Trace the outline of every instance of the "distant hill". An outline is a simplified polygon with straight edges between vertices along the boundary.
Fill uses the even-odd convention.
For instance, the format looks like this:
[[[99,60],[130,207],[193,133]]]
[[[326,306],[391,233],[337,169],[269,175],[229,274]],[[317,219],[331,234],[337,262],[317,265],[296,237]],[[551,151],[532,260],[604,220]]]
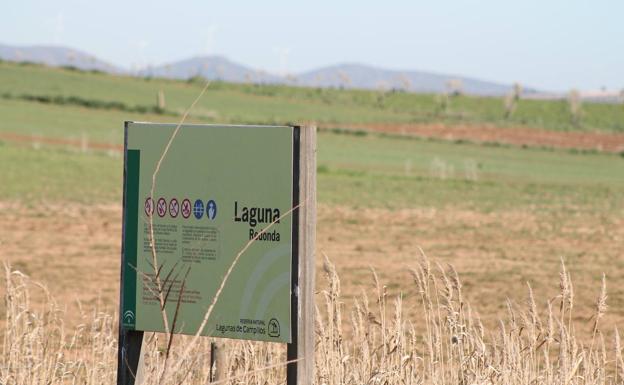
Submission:
[[[445,91],[451,92],[455,91],[477,95],[499,96],[509,92],[512,85],[506,85],[459,76],[440,74],[418,71],[402,71],[390,70],[358,64],[344,64],[323,68],[303,73],[297,77],[297,84],[316,87],[336,87],[370,89],[398,89],[421,93],[437,93]],[[534,90],[525,90],[525,92],[534,92]]]
[[[94,56],[84,52],[70,48],[58,46],[12,46],[0,44],[0,59],[5,61],[37,63],[57,67],[74,67],[83,70],[96,70],[111,73],[121,73],[126,71],[122,69],[99,59]]]
[[[234,82],[246,82],[296,85],[309,87],[402,90],[423,93],[437,93],[445,91],[451,92],[456,91],[470,94],[486,96],[498,96],[508,93],[511,86],[464,77],[415,71],[399,71],[383,69],[359,64],[346,64],[327,67],[303,73],[286,76],[274,75],[238,64],[219,56],[210,56],[206,57],[198,57],[148,69],[139,72],[139,76],[153,76],[170,78],[185,79],[195,76],[201,76],[207,79]],[[524,92],[534,92],[532,89]]]
[[[397,71],[359,64],[344,64],[326,67],[298,74],[283,76],[272,74],[233,62],[222,56],[205,56],[187,59],[158,66],[148,67],[131,74],[143,77],[157,77],[183,79],[199,76],[207,79],[241,83],[283,84],[316,87],[398,90],[420,93],[458,92],[482,96],[500,96],[509,92],[511,85],[497,83],[460,76],[417,71]],[[48,46],[35,46],[23,47],[0,45],[0,59],[8,61],[41,63],[50,66],[69,66],[84,70],[97,70],[112,73],[131,73],[87,53],[66,47]],[[534,94],[536,90],[524,88],[524,95]]]
[[[212,80],[220,80],[229,82],[278,83],[283,83],[283,78],[250,68],[233,62],[221,56],[207,56],[203,57],[196,57],[156,67],[149,67],[138,72],[138,76],[147,76],[171,78],[182,79],[186,79],[197,76]]]

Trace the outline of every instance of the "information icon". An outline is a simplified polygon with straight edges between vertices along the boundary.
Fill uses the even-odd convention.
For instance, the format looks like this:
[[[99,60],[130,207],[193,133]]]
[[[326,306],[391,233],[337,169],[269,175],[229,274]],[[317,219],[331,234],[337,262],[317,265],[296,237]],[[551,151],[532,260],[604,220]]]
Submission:
[[[214,220],[217,214],[217,206],[215,201],[213,200],[209,200],[206,205],[206,215],[210,220]]]

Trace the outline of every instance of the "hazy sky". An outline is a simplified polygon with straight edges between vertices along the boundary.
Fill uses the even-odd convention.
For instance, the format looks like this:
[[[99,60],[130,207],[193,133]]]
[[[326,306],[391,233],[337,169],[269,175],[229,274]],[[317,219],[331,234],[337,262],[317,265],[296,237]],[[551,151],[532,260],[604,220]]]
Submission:
[[[0,43],[15,45],[49,44],[64,45],[87,51],[109,62],[126,67],[160,64],[197,55],[219,54],[251,67],[282,73],[294,73],[330,64],[353,62],[404,70],[410,69],[462,75],[509,83],[514,81],[547,90],[594,89],[605,86],[611,89],[624,89],[624,0],[575,0],[391,1],[318,0],[309,2],[268,0],[254,2],[228,1],[149,1],[115,0],[97,1],[59,0],[49,1],[21,0],[5,2],[0,8]]]

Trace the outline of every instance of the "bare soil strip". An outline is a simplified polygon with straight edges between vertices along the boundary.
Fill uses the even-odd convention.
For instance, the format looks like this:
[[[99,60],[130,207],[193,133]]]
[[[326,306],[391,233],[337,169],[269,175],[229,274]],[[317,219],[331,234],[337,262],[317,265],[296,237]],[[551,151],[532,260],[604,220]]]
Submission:
[[[320,127],[326,129],[337,127],[356,130],[363,130],[412,136],[424,138],[432,138],[452,141],[457,140],[463,140],[478,143],[497,143],[521,146],[573,149],[618,153],[624,152],[624,134],[592,132],[561,132],[525,127],[515,127],[503,128],[490,125],[447,125],[439,123],[431,124],[347,124],[321,125]],[[25,135],[13,133],[0,133],[0,140],[26,144],[32,144],[36,143],[48,145],[82,148],[86,145],[79,139],[73,139]],[[95,150],[123,151],[123,145],[92,141],[88,141],[87,148]]]
[[[362,129],[377,132],[416,136],[426,138],[434,138],[446,140],[463,140],[481,143],[497,143],[523,146],[592,150],[617,153],[624,151],[624,134],[614,133],[586,132],[562,132],[526,127],[512,127],[504,128],[486,124],[474,125],[447,125],[439,123],[431,124],[352,124],[324,125],[323,128],[338,127],[353,129]]]

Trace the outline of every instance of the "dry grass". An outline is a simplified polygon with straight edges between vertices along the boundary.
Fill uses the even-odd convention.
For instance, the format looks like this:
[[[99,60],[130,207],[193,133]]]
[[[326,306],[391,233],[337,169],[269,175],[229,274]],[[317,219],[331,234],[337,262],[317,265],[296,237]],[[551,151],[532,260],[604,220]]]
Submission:
[[[417,295],[406,299],[399,296],[391,296],[375,272],[371,270],[371,282],[375,295],[370,298],[363,294],[347,309],[341,295],[340,280],[332,263],[326,259],[323,266],[326,279],[317,299],[318,311],[316,330],[316,384],[613,384],[621,382],[624,367],[621,354],[621,343],[617,330],[612,339],[606,336],[600,321],[606,310],[606,282],[595,289],[595,315],[588,321],[595,334],[591,340],[582,342],[574,331],[589,325],[578,323],[573,316],[575,293],[568,269],[562,264],[559,279],[559,295],[554,298],[541,298],[529,288],[525,305],[519,306],[508,303],[508,312],[497,328],[486,329],[465,298],[459,276],[453,268],[433,264],[423,255],[411,270]],[[74,330],[64,325],[65,314],[43,286],[33,282],[26,275],[6,267],[5,272],[6,327],[0,364],[0,384],[91,384],[114,383],[116,367],[117,316],[97,309],[80,312],[81,323]],[[285,348],[278,344],[228,341],[225,354],[228,382],[234,384],[276,384],[284,382]],[[165,384],[207,384],[210,377],[209,338],[205,338],[187,354],[182,354],[188,339],[180,337],[174,345],[170,357],[180,369],[169,375]],[[165,359],[166,335],[150,334],[146,352],[146,384],[158,384]],[[407,318],[404,313],[405,301],[421,309],[417,315]],[[48,300],[33,302],[31,297],[43,295]]]
[[[602,272],[607,272],[607,281],[615,283],[624,278],[624,223],[620,211],[604,217],[600,212],[536,213],[517,210],[482,213],[450,207],[394,210],[319,205],[317,243],[319,252],[324,252],[332,257],[342,281],[342,296],[346,306],[351,307],[364,288],[372,296],[372,290],[368,282],[370,265],[376,269],[382,281],[387,283],[389,295],[394,296],[402,292],[408,300],[403,307],[405,317],[416,317],[421,311],[410,299],[417,294],[407,268],[417,263],[418,246],[422,246],[434,260],[454,265],[462,273],[465,297],[479,310],[486,329],[496,327],[498,319],[504,315],[506,297],[521,303],[527,280],[540,296],[551,298],[557,295],[558,287],[549,281],[557,274],[561,255],[567,261],[575,283],[576,302],[574,319],[588,326],[576,330],[577,336],[591,338],[591,324],[588,320],[594,312],[595,288],[599,288]],[[72,309],[78,299],[86,309],[97,306],[115,309],[119,296],[119,262],[121,210],[118,205],[89,206],[76,204],[48,204],[44,210],[39,206],[29,208],[22,205],[4,206],[0,202],[0,261],[8,261],[16,269],[47,285],[54,297],[63,299],[62,306]],[[609,329],[624,322],[624,290],[617,285],[610,285],[609,311],[601,321]],[[71,311],[65,315],[66,325],[71,327],[83,322],[78,312]],[[0,331],[3,323],[4,307],[0,305]],[[318,258],[317,273],[322,274],[322,259]],[[318,291],[323,289],[319,280]]]

